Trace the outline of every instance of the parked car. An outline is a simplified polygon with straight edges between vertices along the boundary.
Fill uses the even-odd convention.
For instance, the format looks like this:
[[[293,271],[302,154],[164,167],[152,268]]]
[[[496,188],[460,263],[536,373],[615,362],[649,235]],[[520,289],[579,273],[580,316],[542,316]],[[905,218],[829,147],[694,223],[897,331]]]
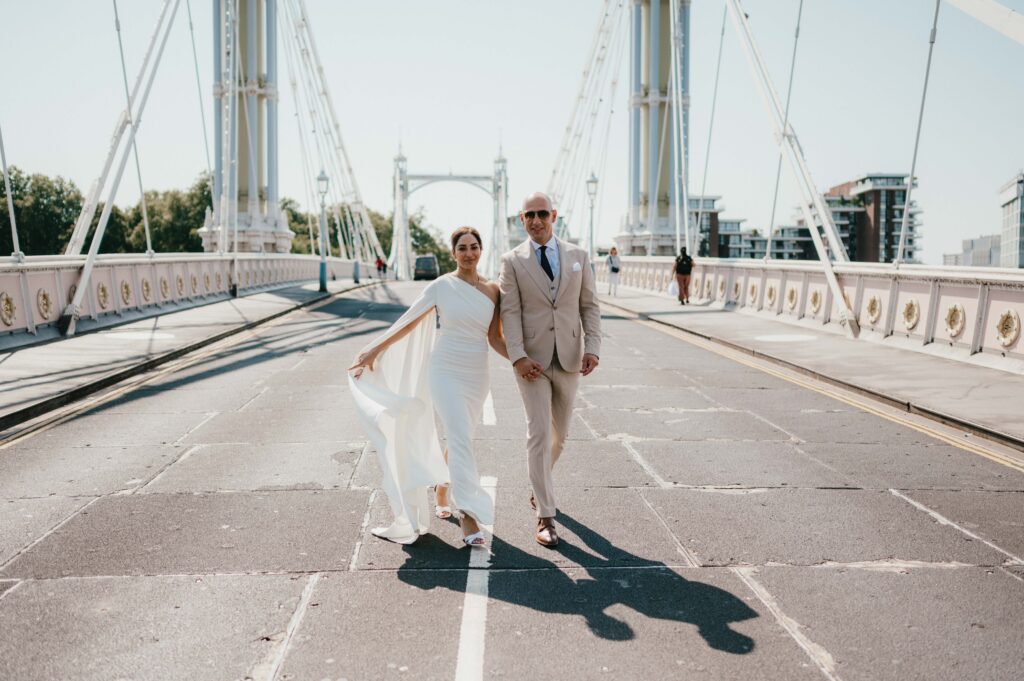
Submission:
[[[432,253],[416,255],[413,280],[431,280],[436,279],[439,275],[439,266],[436,256]]]

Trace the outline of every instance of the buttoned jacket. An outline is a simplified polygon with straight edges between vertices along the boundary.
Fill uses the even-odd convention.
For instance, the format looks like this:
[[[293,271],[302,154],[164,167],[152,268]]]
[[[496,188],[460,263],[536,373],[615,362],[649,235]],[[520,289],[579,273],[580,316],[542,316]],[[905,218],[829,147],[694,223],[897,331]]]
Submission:
[[[514,363],[525,356],[548,368],[556,351],[562,369],[575,373],[581,369],[583,353],[600,355],[600,312],[593,273],[587,251],[556,238],[559,255],[559,269],[554,281],[550,280],[538,262],[538,258],[529,239],[502,256],[499,283],[501,294],[500,314],[510,361]]]

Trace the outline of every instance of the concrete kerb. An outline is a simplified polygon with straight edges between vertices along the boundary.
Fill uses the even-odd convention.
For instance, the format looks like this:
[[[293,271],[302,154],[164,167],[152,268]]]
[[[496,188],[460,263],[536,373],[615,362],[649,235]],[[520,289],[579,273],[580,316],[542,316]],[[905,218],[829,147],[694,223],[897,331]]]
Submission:
[[[698,331],[665,321],[650,314],[633,310],[601,298],[601,304],[621,311],[635,318],[667,327],[694,337],[702,339],[759,359],[768,361],[792,371],[864,396],[909,413],[921,416],[945,425],[959,428],[998,444],[1011,447],[1024,452],[1024,439],[1016,436],[993,429],[965,418],[945,413],[872,388],[827,375],[792,362],[729,340]]]
[[[44,399],[30,405],[0,416],[0,435],[13,427],[40,417],[128,379],[150,371],[166,363],[218,342],[296,311],[363,288],[379,285],[381,281],[373,280],[338,291],[317,296],[260,318],[217,333],[198,341],[188,344],[126,368],[116,370],[102,377],[72,389]],[[24,431],[8,434],[0,438],[0,442],[22,435]]]

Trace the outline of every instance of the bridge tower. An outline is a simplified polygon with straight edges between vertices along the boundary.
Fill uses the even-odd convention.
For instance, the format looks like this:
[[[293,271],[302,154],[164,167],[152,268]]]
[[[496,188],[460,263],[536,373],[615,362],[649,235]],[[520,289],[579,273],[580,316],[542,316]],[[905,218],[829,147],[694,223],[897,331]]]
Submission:
[[[213,184],[213,209],[200,232],[206,252],[290,252],[293,234],[279,205],[278,174],[278,135],[277,0],[213,0],[215,157]]]
[[[620,250],[624,255],[669,255],[676,251],[676,214],[684,216],[689,212],[683,206],[689,200],[678,192],[679,183],[671,170],[680,167],[684,188],[688,171],[690,0],[633,0],[630,27],[630,137],[629,210],[625,231],[615,238]],[[677,40],[679,71],[680,109],[678,113],[672,107],[672,38]],[[682,141],[677,145],[673,142],[673,118],[681,115]],[[677,146],[684,151],[682,163],[678,163],[674,152]],[[672,30],[673,16],[678,26]],[[686,232],[681,224],[679,232]]]

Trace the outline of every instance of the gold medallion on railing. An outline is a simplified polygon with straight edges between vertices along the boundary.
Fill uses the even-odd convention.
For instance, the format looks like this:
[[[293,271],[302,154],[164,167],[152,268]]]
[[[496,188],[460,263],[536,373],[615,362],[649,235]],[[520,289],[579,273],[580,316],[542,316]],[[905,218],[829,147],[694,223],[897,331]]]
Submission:
[[[1000,343],[1004,347],[1009,347],[1015,343],[1019,338],[1021,334],[1021,321],[1018,313],[1011,309],[1004,312],[1001,316],[996,325],[997,337]]]
[[[948,308],[945,318],[945,323],[947,334],[952,338],[956,338],[961,335],[965,327],[966,317],[964,309],[961,304],[954,304]]]
[[[16,307],[12,298],[5,292],[0,292],[0,321],[7,326],[12,326],[16,311]]]
[[[204,288],[206,292],[209,292],[211,288],[211,279],[209,273],[204,273]]]
[[[141,284],[141,290],[144,301],[148,303],[151,299],[151,295],[152,291],[150,282],[144,278]]]
[[[700,290],[701,280],[700,278],[693,278],[691,281],[691,287],[690,294],[695,296],[699,294]]]
[[[738,302],[740,300],[742,291],[741,283],[739,281],[735,281],[733,286],[732,295],[732,299]]]
[[[776,290],[774,285],[770,285],[767,290],[766,293],[767,302],[769,306],[775,305],[776,297]]]
[[[906,330],[911,331],[917,326],[920,318],[920,305],[916,299],[908,299],[904,305],[902,313],[903,321]]]
[[[749,288],[748,296],[748,300],[751,305],[755,303],[757,299],[758,290],[756,284],[751,284]]]
[[[179,297],[184,295],[185,287],[183,278],[180,274],[176,276],[176,287]]]
[[[122,301],[126,305],[130,304],[131,298],[131,287],[127,281],[122,281],[120,289]]]
[[[48,319],[53,308],[52,301],[49,293],[45,289],[41,288],[37,292],[36,303],[37,301],[37,308],[41,317],[45,320]]]
[[[712,294],[713,284],[711,277],[705,279],[705,290],[704,297],[710,299]]]
[[[726,283],[724,278],[719,281],[718,294],[719,298],[724,298],[726,290]]]
[[[167,299],[169,296],[169,285],[166,277],[161,277],[159,285],[162,298]]]
[[[198,280],[196,275],[192,274],[190,277],[190,285],[191,291],[193,295],[197,294],[198,290]]]
[[[787,292],[787,305],[789,310],[794,310],[797,303],[798,296],[795,287],[790,287]]]
[[[107,309],[109,302],[109,291],[104,283],[99,283],[97,287],[97,300],[101,309]]]
[[[72,302],[77,292],[77,284],[72,284],[69,288],[68,292],[68,296],[67,300],[69,305]]]
[[[221,290],[222,286],[222,276],[220,272],[219,271],[215,273],[215,278],[216,286],[217,290]]]
[[[873,325],[879,321],[882,311],[882,306],[880,298],[876,295],[872,295],[868,302],[866,310],[869,322]]]
[[[820,311],[822,303],[822,298],[821,294],[819,290],[815,289],[811,294],[810,298],[810,302],[811,308],[813,313],[816,314]]]

